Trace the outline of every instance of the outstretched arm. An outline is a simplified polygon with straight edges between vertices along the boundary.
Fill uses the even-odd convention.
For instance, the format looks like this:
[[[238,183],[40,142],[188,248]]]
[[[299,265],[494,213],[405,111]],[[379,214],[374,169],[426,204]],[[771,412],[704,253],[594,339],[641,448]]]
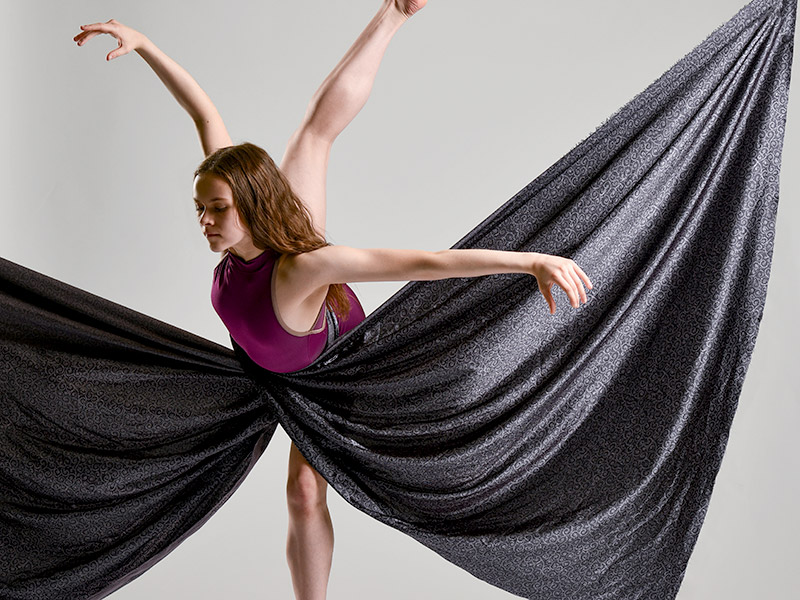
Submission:
[[[556,309],[551,289],[554,284],[560,286],[566,293],[573,307],[578,308],[581,302],[588,302],[584,286],[591,290],[593,286],[588,276],[572,259],[543,253],[477,249],[449,249],[435,252],[413,249],[362,249],[330,244],[312,251],[281,257],[286,264],[279,269],[279,277],[283,274],[283,284],[296,299],[302,300],[319,288],[336,283],[379,281],[401,281],[434,280],[458,277],[471,277],[504,273],[526,273],[535,277],[540,291],[547,301],[552,315]]]
[[[383,0],[380,9],[312,97],[308,105],[303,121],[289,140],[280,168],[289,180],[292,187],[310,210],[316,230],[324,237],[326,218],[326,177],[331,145],[336,138],[361,110],[368,98],[381,61],[390,40],[408,18],[426,4],[427,0]]]
[[[189,73],[163,52],[143,34],[112,19],[105,23],[96,23],[81,26],[82,32],[73,38],[80,47],[93,37],[105,33],[113,36],[118,42],[118,47],[106,56],[108,61],[135,50],[146,61],[179,103],[189,114],[196,126],[203,151],[206,156],[220,148],[232,145],[232,141],[216,108],[207,95]]]

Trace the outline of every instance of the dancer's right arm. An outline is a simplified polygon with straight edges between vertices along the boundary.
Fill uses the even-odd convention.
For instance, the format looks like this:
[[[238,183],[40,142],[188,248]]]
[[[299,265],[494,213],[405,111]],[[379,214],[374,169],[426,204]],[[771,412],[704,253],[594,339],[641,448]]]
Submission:
[[[187,112],[194,122],[197,129],[203,151],[206,156],[220,148],[232,145],[231,139],[219,113],[211,100],[189,73],[168,56],[143,34],[112,19],[105,23],[96,23],[81,26],[82,32],[73,38],[80,46],[93,37],[105,33],[113,36],[118,42],[118,47],[106,56],[108,61],[135,50],[146,61],[179,103]]]

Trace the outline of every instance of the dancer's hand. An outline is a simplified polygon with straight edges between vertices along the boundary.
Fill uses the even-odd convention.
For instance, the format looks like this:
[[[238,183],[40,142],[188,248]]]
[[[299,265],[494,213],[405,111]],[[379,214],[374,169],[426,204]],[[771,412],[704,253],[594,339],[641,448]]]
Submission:
[[[578,308],[580,305],[580,301],[587,302],[587,298],[583,284],[585,283],[589,290],[593,288],[592,283],[586,274],[573,260],[558,256],[538,253],[533,253],[533,265],[530,273],[536,278],[539,289],[549,304],[551,314],[555,314],[556,306],[551,290],[553,283],[558,284],[567,294],[573,307]]]
[[[109,61],[113,59],[126,54],[141,47],[146,40],[145,36],[139,32],[118,22],[114,19],[111,19],[105,23],[96,23],[81,26],[82,32],[77,35],[73,38],[79,47],[91,38],[104,33],[111,35],[118,40],[118,47],[107,55],[106,60]]]

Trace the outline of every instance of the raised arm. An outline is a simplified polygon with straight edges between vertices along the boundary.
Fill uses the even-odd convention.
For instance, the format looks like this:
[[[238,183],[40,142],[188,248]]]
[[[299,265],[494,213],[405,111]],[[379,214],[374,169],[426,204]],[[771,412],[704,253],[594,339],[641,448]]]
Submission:
[[[557,310],[551,291],[552,284],[558,284],[567,294],[573,307],[587,301],[584,284],[591,290],[592,284],[589,278],[573,260],[563,257],[540,253],[492,250],[488,249],[451,249],[434,252],[412,249],[362,249],[336,245],[330,245],[308,252],[285,256],[286,266],[279,271],[284,273],[284,285],[295,290],[297,297],[302,298],[323,286],[335,283],[382,281],[436,280],[457,277],[471,277],[504,273],[525,273],[536,277],[539,289],[547,301],[552,315]]]
[[[211,100],[189,73],[168,56],[143,34],[112,19],[104,23],[96,23],[81,26],[82,32],[73,38],[80,47],[91,38],[101,34],[109,34],[118,40],[118,47],[107,55],[106,60],[109,61],[135,50],[146,61],[179,103],[187,112],[194,122],[198,132],[203,151],[206,156],[221,148],[233,144],[220,115]]]

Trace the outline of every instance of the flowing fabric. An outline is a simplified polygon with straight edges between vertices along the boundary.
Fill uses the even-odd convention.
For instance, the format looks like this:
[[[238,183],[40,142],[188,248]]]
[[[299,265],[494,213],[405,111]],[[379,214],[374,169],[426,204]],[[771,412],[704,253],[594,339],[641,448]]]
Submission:
[[[151,567],[206,521],[236,489],[281,425],[313,465],[350,504],[414,538],[480,578],[520,596],[544,600],[674,599],[703,520],[761,320],[770,272],[797,0],[756,0],[454,246],[543,252],[573,257],[595,284],[587,305],[550,314],[532,276],[516,274],[410,282],[352,330],[339,337],[307,368],[289,375],[264,372],[239,353],[8,261],[0,261],[2,283],[0,449],[0,598],[11,600],[102,598]]]

